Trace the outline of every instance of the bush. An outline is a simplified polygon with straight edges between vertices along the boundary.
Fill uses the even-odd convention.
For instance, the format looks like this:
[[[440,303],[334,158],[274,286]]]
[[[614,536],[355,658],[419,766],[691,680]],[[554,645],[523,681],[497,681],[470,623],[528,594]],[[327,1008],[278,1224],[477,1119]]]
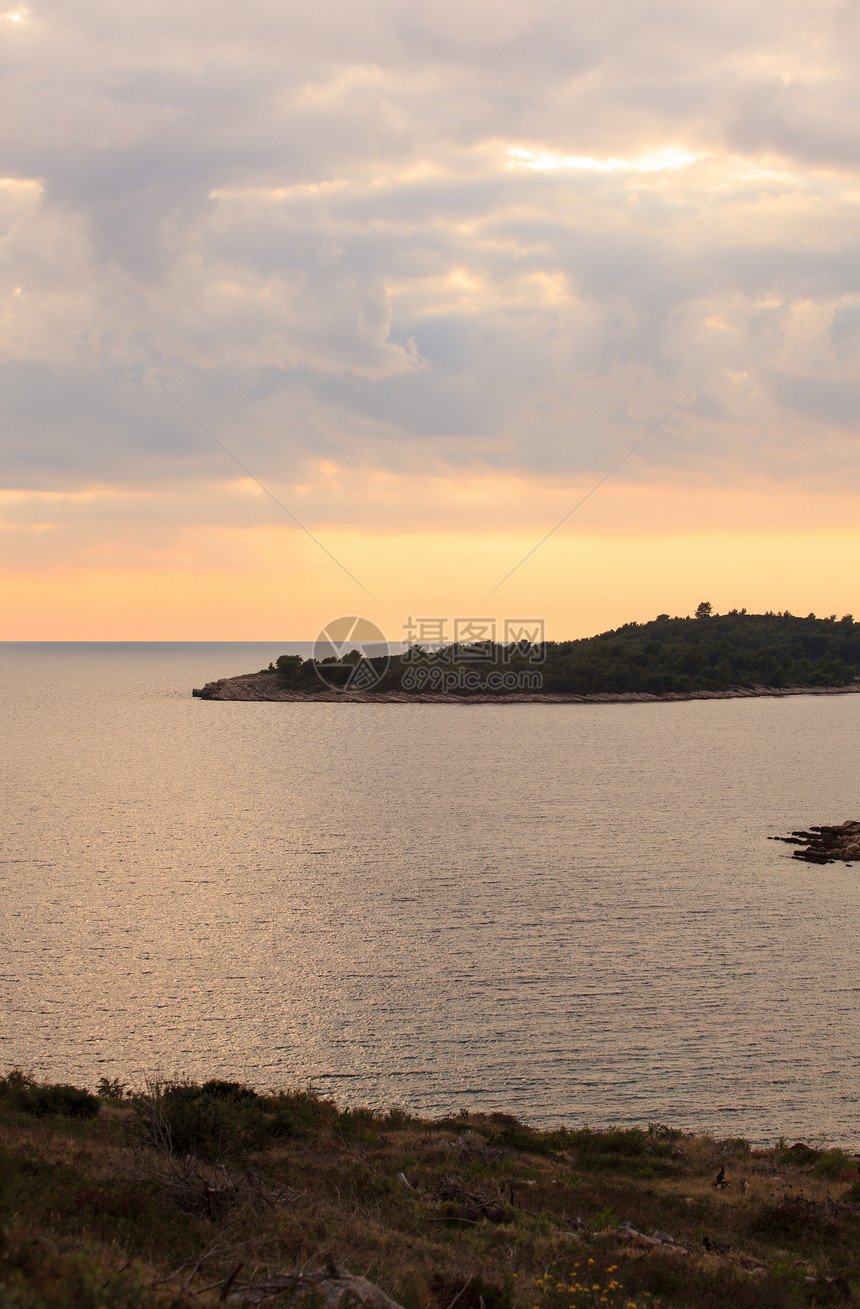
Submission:
[[[35,1079],[32,1074],[24,1073],[20,1068],[14,1067],[4,1077],[0,1078],[0,1098],[11,1100],[19,1107],[22,1095],[27,1089],[35,1085]]]
[[[751,1151],[751,1147],[749,1141],[743,1137],[737,1137],[733,1138],[726,1138],[719,1143],[723,1152],[737,1159],[749,1158]]]
[[[59,1115],[84,1119],[97,1117],[100,1106],[99,1098],[84,1089],[62,1084],[54,1085],[34,1085],[27,1088],[21,1093],[20,1106],[24,1111],[36,1116]]]
[[[311,1089],[264,1096],[245,1084],[216,1080],[203,1083],[175,1083],[152,1086],[148,1095],[136,1098],[133,1131],[146,1144],[181,1154],[191,1154],[211,1160],[263,1149],[274,1140],[305,1135],[338,1117],[336,1108]]]
[[[827,1151],[818,1158],[813,1167],[813,1173],[832,1181],[853,1180],[857,1175],[857,1163],[839,1147]]]
[[[590,1225],[593,1231],[600,1232],[612,1229],[617,1228],[619,1219],[608,1204],[592,1216]]]
[[[181,1083],[154,1087],[152,1093],[136,1106],[136,1130],[150,1144],[163,1146],[179,1154],[192,1154],[207,1158],[217,1158],[264,1145],[267,1137],[256,1092],[240,1084],[214,1080],[203,1084]]]
[[[821,1156],[822,1152],[814,1149],[803,1142],[796,1142],[790,1147],[786,1146],[784,1138],[780,1138],[776,1148],[783,1152],[783,1162],[800,1167],[804,1167],[817,1161]]]
[[[556,1144],[551,1138],[551,1134],[539,1133],[513,1119],[498,1130],[487,1134],[488,1139],[496,1146],[524,1153],[547,1156],[555,1153]]]
[[[378,1120],[379,1124],[384,1128],[390,1130],[401,1130],[407,1127],[414,1121],[412,1115],[401,1106],[392,1106],[389,1110],[382,1115]]]
[[[322,1099],[317,1091],[310,1087],[281,1093],[269,1100],[273,1111],[273,1122],[278,1135],[283,1136],[299,1136],[320,1131],[325,1124],[332,1124],[341,1117],[333,1101]]]
[[[581,1166],[586,1169],[619,1168],[631,1161],[640,1159],[649,1144],[648,1134],[640,1128],[610,1128],[602,1132],[586,1128],[569,1133],[569,1144],[575,1148]],[[650,1142],[650,1151],[655,1154],[668,1153],[667,1147]]]
[[[121,1103],[129,1094],[126,1084],[117,1078],[110,1079],[102,1076],[97,1084],[96,1093],[100,1099],[112,1103]]]
[[[0,1099],[5,1100],[14,1108],[38,1116],[59,1115],[84,1119],[95,1117],[99,1111],[99,1099],[84,1089],[64,1084],[39,1084],[32,1074],[25,1073],[18,1068],[14,1068],[0,1079]]]
[[[217,1079],[209,1079],[199,1087],[199,1094],[206,1098],[236,1103],[260,1099],[258,1092],[245,1084],[241,1083]]]
[[[38,1084],[33,1075],[14,1068],[0,1079],[0,1100],[5,1100],[14,1108],[38,1116],[59,1115],[86,1119],[95,1117],[99,1111],[99,1099],[84,1089],[64,1084]]]
[[[376,1118],[373,1110],[367,1107],[357,1106],[348,1108],[340,1112],[337,1119],[337,1130],[346,1138],[366,1138],[373,1130],[376,1125]]]

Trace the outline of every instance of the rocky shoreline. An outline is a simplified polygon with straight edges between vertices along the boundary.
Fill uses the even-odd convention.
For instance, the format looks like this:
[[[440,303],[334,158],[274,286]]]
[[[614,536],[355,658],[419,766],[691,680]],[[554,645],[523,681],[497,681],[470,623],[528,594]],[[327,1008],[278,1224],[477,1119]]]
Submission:
[[[804,861],[823,864],[839,861],[849,862],[860,861],[860,821],[848,820],[840,825],[830,826],[813,826],[808,830],[796,830],[789,836],[776,836],[768,838],[801,847],[792,852],[793,857]]]
[[[669,692],[661,695],[639,692],[580,695],[568,693],[538,692],[520,692],[501,694],[447,694],[439,692],[410,692],[400,691],[341,693],[330,690],[308,693],[287,690],[279,685],[276,675],[266,671],[216,680],[192,691],[194,697],[205,700],[271,702],[341,702],[371,704],[430,704],[463,705],[644,703],[745,698],[780,697],[800,695],[843,695],[860,693],[860,683],[842,687],[769,687],[737,688],[725,691]]]

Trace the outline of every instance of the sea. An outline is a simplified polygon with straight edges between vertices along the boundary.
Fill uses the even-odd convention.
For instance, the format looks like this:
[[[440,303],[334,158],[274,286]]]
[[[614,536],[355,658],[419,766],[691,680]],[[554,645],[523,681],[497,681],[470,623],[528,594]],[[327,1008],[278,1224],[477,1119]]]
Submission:
[[[860,816],[860,695],[589,705],[428,705],[207,702],[190,694],[207,680],[262,669],[281,652],[310,652],[299,642],[255,644],[4,644],[0,648],[4,716],[2,861],[0,870],[0,1071],[18,1066],[45,1079],[93,1087],[102,1076],[137,1086],[162,1078],[226,1078],[268,1089],[311,1085],[339,1102],[441,1115],[467,1110],[505,1111],[537,1126],[665,1125],[768,1143],[780,1138],[860,1149],[860,866],[807,865],[771,836]]]

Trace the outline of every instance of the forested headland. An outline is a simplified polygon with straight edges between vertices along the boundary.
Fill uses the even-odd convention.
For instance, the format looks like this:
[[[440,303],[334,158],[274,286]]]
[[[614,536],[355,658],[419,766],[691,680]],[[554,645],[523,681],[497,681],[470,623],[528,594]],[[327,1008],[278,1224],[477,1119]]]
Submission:
[[[548,642],[540,648],[524,643],[508,646],[447,646],[436,651],[415,647],[388,660],[381,657],[367,659],[378,679],[365,689],[373,694],[422,688],[416,684],[416,672],[423,669],[423,689],[433,690],[433,670],[445,670],[445,690],[457,695],[457,673],[483,676],[491,666],[513,674],[539,673],[541,692],[580,695],[635,693],[654,695],[700,692],[726,692],[736,689],[805,687],[814,688],[846,688],[860,679],[860,626],[851,616],[799,617],[787,612],[752,614],[740,609],[717,615],[704,601],[694,617],[672,617],[664,613],[645,623],[632,622],[588,638]],[[320,689],[320,671],[331,685],[347,684],[362,653],[353,650],[341,660],[319,664],[298,655],[282,655],[271,670],[284,690],[312,693]]]

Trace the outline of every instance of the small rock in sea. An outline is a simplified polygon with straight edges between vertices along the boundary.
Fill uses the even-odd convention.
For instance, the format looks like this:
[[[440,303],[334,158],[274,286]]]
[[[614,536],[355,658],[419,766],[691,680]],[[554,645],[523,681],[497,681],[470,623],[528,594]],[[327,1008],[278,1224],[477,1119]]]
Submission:
[[[847,820],[839,825],[812,825],[809,830],[794,830],[790,836],[781,836],[770,838],[801,847],[791,852],[793,857],[808,862],[822,864],[837,861],[845,862],[860,859],[860,820]]]

